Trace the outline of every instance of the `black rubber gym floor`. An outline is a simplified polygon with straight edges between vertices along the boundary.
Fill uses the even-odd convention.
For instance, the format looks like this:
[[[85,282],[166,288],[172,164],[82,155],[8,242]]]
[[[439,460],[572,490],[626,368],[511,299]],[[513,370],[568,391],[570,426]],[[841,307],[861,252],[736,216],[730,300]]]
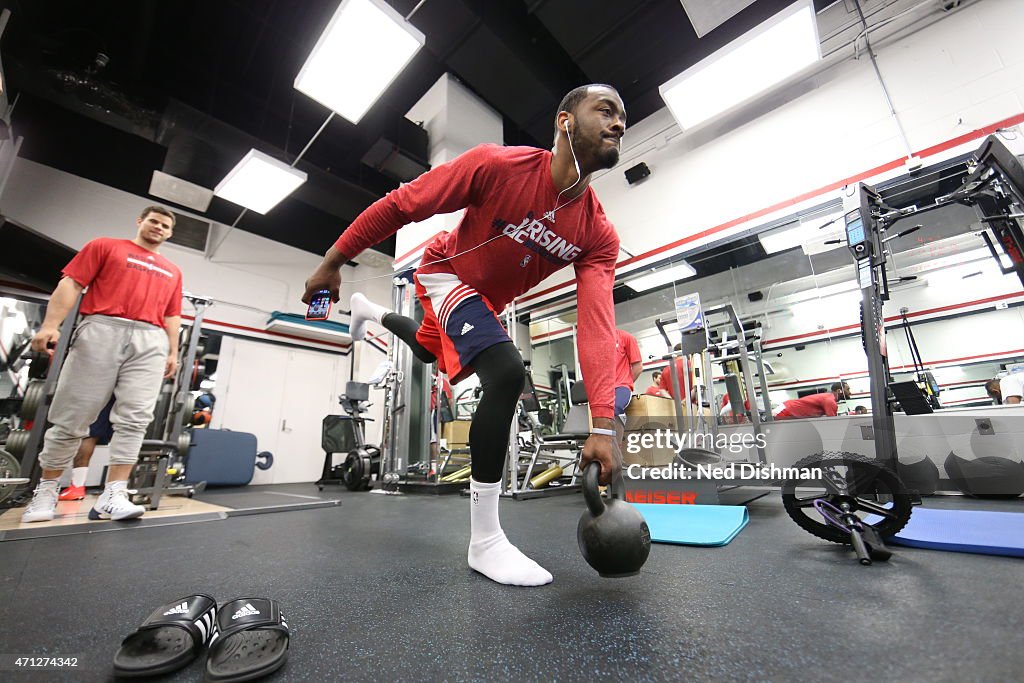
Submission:
[[[1021,602],[1021,560],[900,548],[889,565],[859,566],[851,552],[809,536],[788,519],[776,494],[750,505],[750,523],[729,546],[709,550],[656,544],[639,578],[602,580],[583,561],[576,546],[575,526],[583,504],[579,495],[501,504],[502,522],[511,539],[555,575],[554,585],[533,589],[498,586],[465,567],[469,503],[462,497],[390,496],[343,492],[341,506],[264,515],[238,516],[211,522],[0,543],[0,653],[79,657],[76,672],[0,673],[0,680],[108,680],[118,643],[156,606],[194,592],[208,592],[221,603],[241,596],[278,599],[294,631],[288,664],[268,681],[589,680],[804,681],[1019,681],[1024,662],[1020,640],[1024,619]],[[203,656],[162,681],[201,681]],[[932,506],[975,507],[969,500],[931,499]],[[1024,512],[1024,501],[985,507]]]

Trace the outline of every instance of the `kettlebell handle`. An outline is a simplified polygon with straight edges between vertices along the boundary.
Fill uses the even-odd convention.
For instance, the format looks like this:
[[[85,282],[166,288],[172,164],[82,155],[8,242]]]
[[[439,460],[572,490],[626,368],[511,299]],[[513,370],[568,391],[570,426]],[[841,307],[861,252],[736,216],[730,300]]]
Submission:
[[[585,501],[590,512],[593,517],[598,517],[605,511],[606,507],[598,487],[600,474],[600,463],[595,461],[588,464],[583,473],[583,492]]]

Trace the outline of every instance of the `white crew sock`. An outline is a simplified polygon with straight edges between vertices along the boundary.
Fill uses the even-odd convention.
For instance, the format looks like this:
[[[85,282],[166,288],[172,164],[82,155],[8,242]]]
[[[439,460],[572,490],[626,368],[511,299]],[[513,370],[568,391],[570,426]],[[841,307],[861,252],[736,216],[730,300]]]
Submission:
[[[509,542],[501,528],[498,517],[498,505],[500,483],[481,483],[471,479],[471,536],[468,553],[468,566],[500,584],[526,586],[538,586],[552,582],[552,575],[525,555]]]
[[[391,311],[370,301],[362,294],[358,292],[352,295],[350,302],[350,331],[353,341],[361,341],[365,335],[367,321],[371,320],[380,324],[383,316]]]
[[[84,487],[87,477],[89,468],[87,467],[76,467],[72,469],[71,485],[77,487]]]

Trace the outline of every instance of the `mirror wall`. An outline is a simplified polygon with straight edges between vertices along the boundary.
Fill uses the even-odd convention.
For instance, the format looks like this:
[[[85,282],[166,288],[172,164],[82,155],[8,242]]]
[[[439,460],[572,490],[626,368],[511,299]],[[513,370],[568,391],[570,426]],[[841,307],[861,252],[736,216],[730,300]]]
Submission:
[[[681,339],[674,322],[676,297],[697,293],[705,310],[729,304],[745,324],[745,334],[756,339],[762,362],[751,367],[755,374],[763,367],[771,403],[776,406],[811,393],[827,391],[834,382],[848,381],[851,398],[839,401],[839,413],[871,411],[867,363],[860,336],[860,295],[853,258],[846,245],[839,197],[816,207],[752,228],[743,234],[666,261],[641,273],[632,273],[615,288],[617,325],[637,338],[646,365],[634,392],[642,394],[670,346],[656,326],[656,319],[666,321],[671,344]],[[888,274],[891,298],[884,304],[889,364],[895,382],[915,378],[915,345],[921,366],[933,373],[941,391],[939,398],[943,408],[992,405],[983,384],[1024,357],[1020,340],[1024,335],[1024,289],[1015,274],[1002,274],[981,236],[982,227],[974,208],[953,204],[897,222],[895,233],[920,224],[915,232],[889,242]],[[887,201],[896,207],[925,202],[929,197],[957,186],[966,166],[955,160],[889,184]],[[532,324],[535,359],[553,354],[545,350],[575,320],[564,313],[561,318]],[[721,406],[726,390],[723,378],[729,368],[714,362],[710,395]],[[725,315],[709,316],[712,340],[735,335]],[[540,384],[546,370],[534,363],[533,379]]]

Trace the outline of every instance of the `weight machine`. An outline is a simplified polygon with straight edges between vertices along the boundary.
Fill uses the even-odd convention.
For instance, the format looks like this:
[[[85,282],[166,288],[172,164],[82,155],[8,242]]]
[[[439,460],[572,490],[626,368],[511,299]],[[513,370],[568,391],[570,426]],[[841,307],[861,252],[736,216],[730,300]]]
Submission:
[[[191,415],[192,405],[190,391],[201,334],[201,325],[206,309],[214,303],[213,299],[184,292],[182,297],[195,309],[191,325],[181,328],[179,346],[182,350],[176,375],[168,387],[173,398],[166,413],[156,414],[148,432],[157,438],[143,440],[138,461],[129,479],[128,485],[134,503],[147,505],[151,509],[157,509],[163,494],[178,494],[191,497],[205,489],[205,482],[186,484],[184,480],[184,470],[191,443],[191,430],[185,428],[186,415]]]
[[[884,302],[890,298],[886,267],[888,243],[919,229],[918,225],[897,233],[893,228],[899,220],[955,203],[973,207],[986,228],[981,235],[1003,274],[1015,273],[1024,284],[1024,234],[1019,221],[1024,215],[1024,167],[996,136],[989,136],[968,162],[966,174],[955,191],[935,197],[930,204],[894,208],[887,203],[884,194],[862,183],[844,198],[846,242],[855,261],[861,293],[861,333],[868,364],[870,382],[875,460],[847,453],[813,455],[795,466],[821,466],[824,491],[801,497],[793,481],[783,487],[783,503],[788,513],[801,527],[824,540],[852,544],[862,565],[890,557],[880,538],[899,532],[911,518],[912,506],[922,502],[916,492],[908,491],[898,477],[898,458],[892,405],[898,401],[905,412],[931,412],[933,404],[927,400],[926,390],[915,383],[893,382],[888,365],[883,312]]]
[[[669,363],[663,371],[669,373],[672,389],[676,429],[686,435],[691,446],[678,451],[673,459],[684,469],[693,470],[702,465],[715,465],[726,462],[717,450],[692,445],[697,436],[704,439],[711,438],[713,445],[719,442],[717,406],[711,392],[712,362],[738,361],[746,394],[751,400],[750,419],[756,462],[727,461],[742,471],[743,464],[760,469],[767,461],[762,442],[762,417],[757,405],[752,367],[760,367],[759,378],[762,398],[767,403],[768,390],[758,347],[747,335],[747,330],[730,303],[702,309],[698,295],[692,294],[676,298],[676,318],[661,318],[654,321],[668,348],[674,347],[668,329],[675,323],[680,337],[679,350],[670,351],[661,358]],[[756,479],[705,479],[693,472],[686,484],[686,489],[696,493],[701,503],[742,505],[767,495],[770,482]],[[730,398],[735,412],[742,410],[743,400],[734,386]],[[709,331],[716,328],[731,331],[716,342],[711,341]],[[677,360],[681,360],[686,380],[680,385],[678,374],[675,370]],[[714,419],[707,419],[705,408],[714,415]],[[720,322],[710,324],[709,319],[719,317]],[[770,408],[765,408],[770,420]]]

